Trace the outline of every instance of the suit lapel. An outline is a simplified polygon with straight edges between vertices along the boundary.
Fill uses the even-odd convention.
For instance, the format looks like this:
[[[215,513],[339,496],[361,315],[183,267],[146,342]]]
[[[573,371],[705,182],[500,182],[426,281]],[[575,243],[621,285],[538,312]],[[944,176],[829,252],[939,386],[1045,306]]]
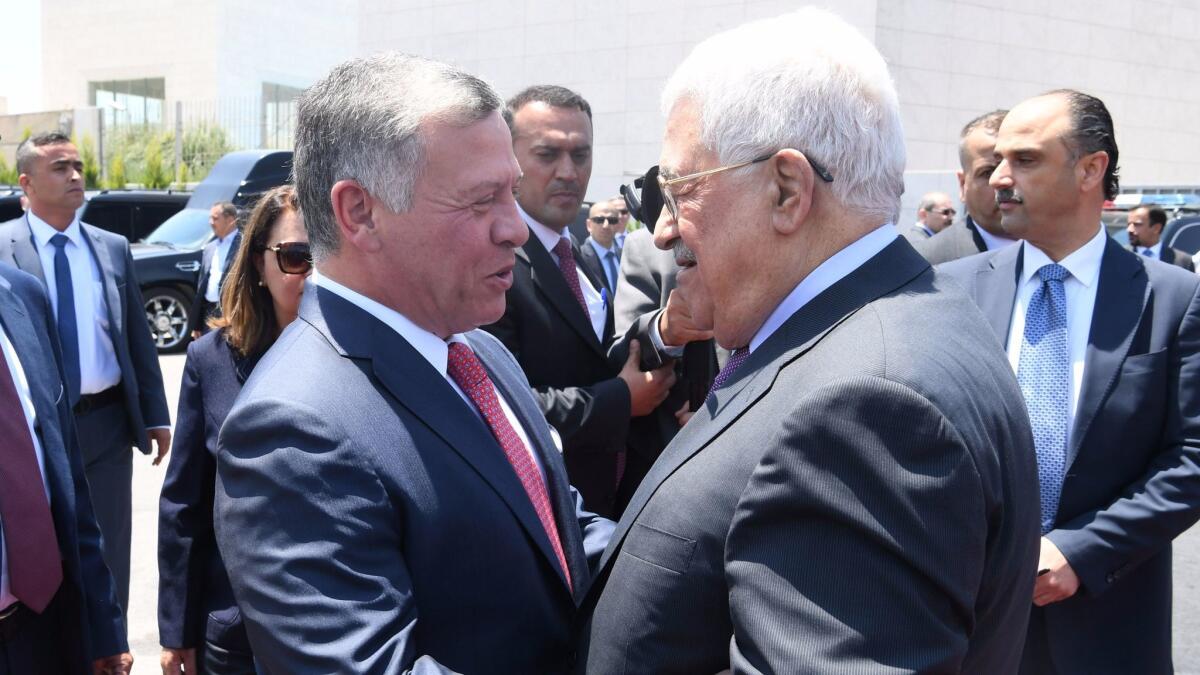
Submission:
[[[32,233],[27,216],[12,226],[12,233],[11,242],[15,265],[20,269],[35,276],[46,286],[46,280],[37,249],[33,241]]]
[[[965,221],[965,225],[970,237],[969,245],[977,252],[985,252],[988,250],[985,242],[978,230],[978,226],[968,214]]]
[[[531,503],[506,456],[485,424],[422,355],[390,327],[332,292],[310,285],[303,296],[301,315],[322,332],[347,356],[369,361],[374,375],[391,396],[451,447],[501,498],[555,569],[559,568],[557,557]]]
[[[1110,391],[1151,297],[1152,290],[1143,266],[1135,254],[1125,250],[1110,239],[1106,245],[1102,260],[1092,320],[1086,349],[1084,373],[1067,459],[1068,470],[1078,453],[1089,427]]]
[[[110,324],[109,332],[115,347],[119,342],[119,337],[123,323],[122,309],[119,294],[116,287],[115,268],[110,249],[101,242],[97,241],[90,229],[91,226],[80,223],[80,230],[95,258],[100,272],[101,281],[104,289]],[[141,308],[130,308],[135,312]]]
[[[781,369],[808,351],[834,328],[868,303],[899,288],[930,268],[903,237],[898,238],[866,263],[821,293],[794,314],[750,356],[732,376],[726,386],[712,394],[662,453],[633,496],[602,558],[601,571],[619,549],[626,533],[661,484],[680,467],[710,443],[769,391]]]
[[[591,325],[590,319],[569,288],[560,269],[537,238],[531,229],[529,239],[523,246],[516,249],[516,256],[530,265],[533,283],[547,298],[556,311],[560,314],[568,325],[600,356],[605,356],[604,350]]]
[[[1023,250],[1021,245],[1007,247],[990,258],[987,264],[976,273],[974,300],[992,327],[1001,343],[1007,347],[1008,334],[1017,291],[1017,280],[1020,273]]]

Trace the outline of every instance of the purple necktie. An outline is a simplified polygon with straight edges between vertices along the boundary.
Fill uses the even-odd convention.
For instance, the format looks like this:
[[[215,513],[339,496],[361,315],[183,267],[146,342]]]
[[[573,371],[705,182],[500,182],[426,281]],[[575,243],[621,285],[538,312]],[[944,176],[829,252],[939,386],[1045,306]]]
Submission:
[[[709,396],[719,388],[723,386],[737,369],[742,365],[749,355],[749,351],[747,347],[743,347],[735,350],[715,377],[709,391]]]
[[[5,354],[0,349],[0,520],[3,524],[9,581],[12,594],[37,614],[47,607],[62,581],[62,564],[52,517],[27,420]]]
[[[558,243],[554,246],[553,251],[558,257],[558,265],[568,286],[584,311],[584,315],[590,318],[590,313],[582,292],[578,276],[577,267],[570,242],[566,237],[559,239]]]

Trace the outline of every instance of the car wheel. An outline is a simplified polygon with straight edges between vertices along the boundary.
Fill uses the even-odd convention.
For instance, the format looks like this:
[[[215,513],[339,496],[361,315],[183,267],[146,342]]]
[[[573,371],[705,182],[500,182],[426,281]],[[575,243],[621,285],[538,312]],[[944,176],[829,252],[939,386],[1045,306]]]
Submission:
[[[179,351],[187,344],[190,301],[181,291],[167,287],[154,287],[143,291],[145,311],[151,334],[159,353],[170,353]]]

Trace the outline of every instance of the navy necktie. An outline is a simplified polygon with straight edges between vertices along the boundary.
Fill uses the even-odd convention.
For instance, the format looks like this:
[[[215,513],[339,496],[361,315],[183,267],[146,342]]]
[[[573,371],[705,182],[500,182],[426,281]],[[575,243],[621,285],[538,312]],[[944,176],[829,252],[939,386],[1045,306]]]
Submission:
[[[1149,248],[1143,248],[1142,251],[1142,255],[1148,257],[1152,257],[1152,250]]]
[[[57,303],[57,324],[71,400],[75,402],[80,394],[81,380],[79,343],[71,269],[64,246],[71,240],[61,232],[50,238],[50,243],[56,248],[54,257],[55,280]]]
[[[605,253],[606,273],[608,277],[610,288],[615,291],[618,279],[617,254],[611,250]]]
[[[1041,533],[1045,534],[1054,528],[1066,469],[1068,428],[1070,423],[1070,394],[1071,382],[1069,348],[1067,338],[1067,312],[1064,281],[1070,274],[1063,266],[1049,263],[1038,270],[1041,283],[1034,292],[1028,305],[1018,367],[1018,381],[1026,402],[1034,437],[1040,485]]]

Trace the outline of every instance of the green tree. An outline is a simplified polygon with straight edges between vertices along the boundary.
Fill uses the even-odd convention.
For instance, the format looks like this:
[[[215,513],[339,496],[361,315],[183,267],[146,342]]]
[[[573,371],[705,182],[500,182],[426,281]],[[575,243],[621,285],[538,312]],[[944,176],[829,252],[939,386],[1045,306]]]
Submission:
[[[0,153],[0,184],[13,185],[17,185],[19,177],[15,167],[10,167],[4,155]]]
[[[100,169],[94,143],[90,135],[85,134],[81,143],[76,143],[79,149],[83,166],[83,176],[85,183],[85,189],[96,189],[100,187]]]
[[[151,137],[145,147],[143,163],[142,183],[145,188],[152,189],[160,189],[169,187],[170,181],[162,162],[162,145],[160,139],[156,137]]]
[[[180,163],[180,165],[176,183],[176,189],[181,190],[186,190],[189,182],[189,170],[187,162]]]
[[[122,156],[115,153],[109,163],[108,176],[105,187],[112,188],[124,188],[126,185],[126,179],[125,164]]]

